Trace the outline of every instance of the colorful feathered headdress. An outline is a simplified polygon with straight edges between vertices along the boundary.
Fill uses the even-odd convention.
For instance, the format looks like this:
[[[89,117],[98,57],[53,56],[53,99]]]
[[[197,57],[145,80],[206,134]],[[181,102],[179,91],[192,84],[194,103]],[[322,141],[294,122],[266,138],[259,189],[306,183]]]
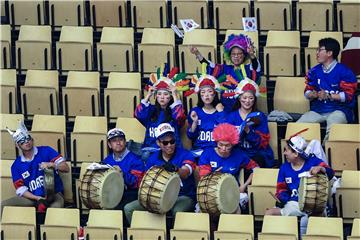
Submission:
[[[238,35],[232,34],[228,37],[228,39],[224,44],[224,56],[225,60],[230,61],[230,53],[232,48],[234,47],[238,47],[243,50],[244,54],[247,55],[247,51],[248,47],[250,47],[252,43],[251,39],[247,36],[243,34]]]
[[[265,88],[261,88],[261,90],[259,87],[254,81],[248,78],[245,78],[245,79],[239,82],[236,88],[233,92],[227,92],[223,93],[223,97],[237,97],[244,93],[245,92],[249,91],[253,92],[256,97],[262,96],[260,97],[266,97],[266,90]]]

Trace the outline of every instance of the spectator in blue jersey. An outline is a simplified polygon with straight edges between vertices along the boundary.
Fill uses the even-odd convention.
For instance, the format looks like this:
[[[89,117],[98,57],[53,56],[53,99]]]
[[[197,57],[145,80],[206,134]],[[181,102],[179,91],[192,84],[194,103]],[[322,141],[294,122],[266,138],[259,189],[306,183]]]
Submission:
[[[342,64],[337,62],[337,58],[340,51],[340,46],[337,40],[330,38],[324,38],[319,41],[319,47],[317,51],[316,57],[319,64],[309,70],[306,76],[306,84],[304,94],[306,99],[310,100],[310,111],[303,114],[297,122],[316,122],[320,123],[326,121],[327,127],[324,142],[328,139],[329,134],[332,124],[341,123],[350,123],[354,121],[353,109],[355,105],[355,97],[354,97],[357,86],[357,81],[355,76],[349,68]]]
[[[238,99],[234,107],[233,111],[228,114],[226,118],[229,123],[236,126],[240,131],[240,137],[239,148],[242,150],[261,167],[272,168],[275,164],[274,155],[269,143],[270,143],[270,136],[267,118],[263,112],[257,111],[256,106],[257,99],[260,95],[260,91],[258,85],[253,81],[249,79],[245,79],[239,83],[234,92],[230,93],[224,93],[223,95],[227,97],[234,96]]]
[[[144,142],[143,145],[143,159],[147,158],[150,152],[157,150],[158,146],[156,142],[155,129],[160,123],[169,123],[175,130],[176,145],[181,146],[179,134],[180,129],[184,125],[186,118],[182,103],[178,96],[178,89],[180,90],[179,84],[186,75],[182,73],[177,74],[178,70],[177,68],[173,68],[169,74],[167,65],[162,75],[160,77],[160,69],[156,74],[154,73],[150,75],[150,83],[148,86],[148,92],[146,96],[136,108],[134,115],[146,129]],[[155,105],[150,104],[150,98],[155,95]]]
[[[178,172],[182,182],[178,198],[171,210],[171,214],[175,216],[177,212],[188,212],[194,210],[196,195],[196,190],[193,172],[196,167],[193,156],[191,152],[182,148],[176,146],[175,134],[175,130],[169,123],[164,123],[159,125],[155,132],[158,145],[161,149],[152,153],[146,163],[146,170],[149,170],[153,166],[161,166],[166,170],[170,172]],[[125,215],[129,223],[131,223],[132,213],[136,210],[146,211],[140,204],[138,200],[137,200],[125,205],[124,210]]]
[[[255,54],[255,49],[251,40],[249,37],[243,34],[236,35],[232,33],[224,44],[224,56],[225,64],[216,64],[204,58],[196,47],[191,47],[191,51],[201,63],[208,63],[208,72],[213,75],[213,71],[217,71],[218,76],[224,75],[229,75],[239,83],[241,81],[247,78],[251,79],[260,85],[261,77],[261,67],[259,62]],[[228,99],[223,103],[225,112],[231,111],[233,104],[237,101],[234,99]],[[235,90],[230,88],[231,89],[226,90],[230,92]],[[223,102],[223,99],[220,100]]]
[[[64,206],[63,187],[59,172],[68,172],[69,168],[64,159],[61,155],[49,146],[34,146],[34,141],[28,132],[23,122],[21,122],[19,128],[14,132],[8,129],[8,131],[11,135],[19,150],[19,155],[15,160],[11,167],[11,173],[17,196],[6,200],[2,201],[1,206],[2,210],[4,206],[36,206],[39,212],[45,212],[47,207],[53,207],[60,208]],[[54,196],[47,196],[44,183],[45,182],[44,171],[45,168],[54,169]]]
[[[188,119],[188,125],[187,134],[188,138],[192,140],[193,146],[193,152],[196,156],[200,156],[203,150],[209,147],[214,147],[215,143],[212,134],[214,127],[218,124],[225,121],[224,117],[223,108],[219,101],[218,92],[216,92],[220,90],[220,86],[217,80],[214,76],[203,73],[200,78],[198,78],[195,86],[194,91],[198,96],[198,100],[197,107],[192,108],[189,112]]]
[[[306,154],[305,151],[307,144],[303,138],[297,135],[296,135],[287,140],[287,144],[284,149],[284,154],[287,161],[281,166],[279,171],[276,190],[276,196],[280,202],[280,207],[269,209],[266,211],[266,215],[298,216],[306,216],[301,221],[301,227],[303,234],[307,224],[307,217],[306,213],[300,211],[298,200],[298,190],[300,182],[300,177],[302,173],[308,172],[312,175],[322,174],[326,174],[329,180],[333,178],[334,172],[323,160],[318,158],[312,154]]]
[[[143,161],[138,156],[131,152],[126,148],[126,139],[125,134],[122,129],[116,128],[110,129],[107,134],[108,146],[110,150],[110,154],[101,162],[120,168],[123,176],[125,185],[125,190],[122,199],[117,208],[122,210],[126,203],[133,201],[137,199],[138,189],[145,171],[145,166]]]
[[[234,148],[239,142],[239,133],[236,127],[230,124],[226,123],[221,123],[214,129],[213,134],[214,139],[216,143],[216,146],[212,148],[207,148],[202,154],[200,158],[198,163],[199,167],[199,172],[200,178],[204,177],[212,172],[218,171],[223,173],[227,173],[232,174],[238,181],[240,170],[243,168],[250,173],[249,177],[247,179],[244,184],[240,186],[240,193],[245,193],[248,185],[251,184],[253,173],[254,168],[258,167],[255,161],[251,160],[245,153],[238,148]],[[245,203],[241,198],[240,203]],[[247,198],[247,195],[242,197]]]

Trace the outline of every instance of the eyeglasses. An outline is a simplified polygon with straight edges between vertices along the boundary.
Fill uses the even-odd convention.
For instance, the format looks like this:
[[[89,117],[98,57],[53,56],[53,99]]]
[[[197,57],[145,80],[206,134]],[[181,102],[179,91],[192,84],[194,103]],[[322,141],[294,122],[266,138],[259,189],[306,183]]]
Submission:
[[[232,53],[231,56],[233,57],[245,55],[242,53]]]
[[[326,50],[326,48],[324,47],[320,48],[317,48],[316,51],[319,52],[323,50],[327,51]]]
[[[171,139],[173,140],[165,141],[161,141],[161,143],[165,146],[170,145],[168,144],[172,145],[175,144],[176,140],[175,142],[175,139]]]

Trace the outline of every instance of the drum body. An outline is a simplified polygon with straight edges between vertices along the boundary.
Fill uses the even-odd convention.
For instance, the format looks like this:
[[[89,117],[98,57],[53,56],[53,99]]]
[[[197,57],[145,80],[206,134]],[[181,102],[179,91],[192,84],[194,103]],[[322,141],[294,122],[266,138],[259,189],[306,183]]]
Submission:
[[[179,194],[181,181],[179,175],[174,172],[169,172],[160,167],[154,166],[147,171],[142,180],[139,189],[138,199],[141,205],[149,211],[155,213],[163,214],[170,210],[174,205],[177,199]]]
[[[80,183],[80,187],[79,192],[81,199],[85,206],[89,208],[106,209],[112,209],[116,207],[120,202],[122,198],[124,190],[124,180],[122,176],[122,173],[117,170],[113,169],[108,169],[90,170],[88,169],[83,176]]]
[[[240,193],[238,184],[235,178],[231,174],[215,172],[202,178],[199,182],[197,188],[197,199],[201,212],[205,212],[214,215],[219,215],[222,213],[234,213],[239,206],[240,198],[239,199]]]
[[[327,176],[323,174],[319,174],[311,177],[303,177],[300,179],[300,183],[298,191],[299,206],[300,210],[307,213],[311,215],[319,215],[323,213],[326,207],[328,197],[329,189],[329,182]]]

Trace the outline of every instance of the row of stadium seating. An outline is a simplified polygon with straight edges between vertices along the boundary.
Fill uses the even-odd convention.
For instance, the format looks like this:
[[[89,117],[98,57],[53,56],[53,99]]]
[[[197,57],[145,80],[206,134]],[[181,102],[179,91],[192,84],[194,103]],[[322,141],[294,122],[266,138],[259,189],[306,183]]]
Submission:
[[[277,30],[324,31],[338,30],[345,32],[357,32],[360,28],[360,17],[358,13],[360,9],[360,2],[348,0],[335,1],[331,0],[319,1],[293,1],[289,0],[283,1],[218,0],[170,0],[142,1],[136,0],[128,1],[124,0],[118,1],[100,1],[92,0],[88,1],[80,0],[67,1],[43,0],[30,1],[6,0],[2,5],[1,14],[6,22],[16,26],[23,25],[39,25],[48,24],[54,27],[65,26],[79,26],[90,25],[95,28],[106,26],[117,27],[132,26],[136,28],[159,27],[169,27],[172,22],[180,26],[179,19],[194,19],[202,28],[231,29],[243,29],[241,17],[256,17],[259,30]]]

